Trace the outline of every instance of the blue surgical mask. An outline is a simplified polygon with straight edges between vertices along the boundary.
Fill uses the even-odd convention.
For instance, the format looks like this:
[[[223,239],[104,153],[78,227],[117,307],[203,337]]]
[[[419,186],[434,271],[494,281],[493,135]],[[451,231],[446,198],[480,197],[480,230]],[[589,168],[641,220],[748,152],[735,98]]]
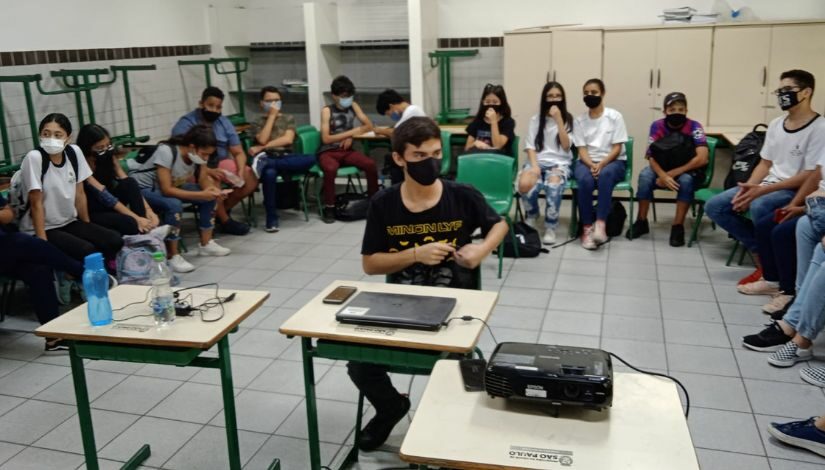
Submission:
[[[263,105],[264,111],[268,112],[273,106],[278,110],[280,111],[282,108],[282,103],[281,99],[276,101],[270,102],[264,102]]]
[[[352,106],[353,102],[353,97],[348,97],[344,98],[339,98],[339,105],[344,108],[349,108]]]
[[[401,113],[396,112],[392,112],[390,115],[390,119],[395,122],[399,121],[401,119],[402,115]]]

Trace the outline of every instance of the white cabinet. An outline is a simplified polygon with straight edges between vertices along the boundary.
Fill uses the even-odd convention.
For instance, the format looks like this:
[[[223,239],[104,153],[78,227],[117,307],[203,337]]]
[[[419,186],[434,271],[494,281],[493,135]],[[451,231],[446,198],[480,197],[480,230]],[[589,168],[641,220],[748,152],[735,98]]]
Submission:
[[[558,82],[564,87],[567,94],[568,109],[574,116],[586,110],[582,98],[582,87],[587,80],[593,78],[600,78],[602,74],[602,31],[589,31],[557,30],[552,32],[551,51],[551,66],[550,79]]]
[[[825,83],[825,24],[800,24],[798,25],[778,25],[772,27],[770,62],[768,67],[767,90],[775,90],[779,84],[779,77],[782,72],[793,69],[803,69],[813,74],[818,84]],[[778,116],[782,113],[773,94],[767,93],[766,122]],[[814,93],[813,104],[814,110],[822,114],[825,110],[825,93],[820,89]]]

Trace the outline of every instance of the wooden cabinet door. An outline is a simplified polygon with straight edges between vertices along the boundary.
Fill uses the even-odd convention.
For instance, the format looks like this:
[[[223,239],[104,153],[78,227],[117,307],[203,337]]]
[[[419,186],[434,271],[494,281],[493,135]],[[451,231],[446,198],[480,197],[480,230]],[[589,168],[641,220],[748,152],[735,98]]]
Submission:
[[[764,120],[767,89],[776,89],[767,85],[777,82],[775,78],[768,76],[768,67],[770,56],[771,26],[746,27],[716,27],[714,36],[708,126],[750,126]]]
[[[653,108],[661,116],[664,97],[669,93],[677,91],[685,93],[688,101],[688,113],[691,118],[704,124],[707,122],[710,79],[712,28],[674,28],[657,30],[657,64],[655,82],[656,91]]]
[[[825,24],[804,24],[802,25],[789,25],[773,26],[770,57],[770,64],[768,68],[767,90],[774,90],[778,87],[779,77],[782,72],[793,69],[803,69],[813,74],[818,83],[825,83]],[[776,98],[771,92],[766,95],[766,122],[782,114],[782,110],[777,105]],[[815,92],[813,99],[813,109],[821,114],[825,113],[825,93],[820,89]]]
[[[549,78],[551,58],[551,33],[507,34],[504,38],[504,86],[512,112],[512,116],[516,123],[516,133],[521,139],[521,148],[523,149],[530,118],[539,112],[541,89]]]
[[[602,31],[571,31],[557,30],[552,33],[551,71],[550,79],[558,82],[564,87],[568,97],[568,109],[574,116],[582,113],[587,109],[581,99],[581,90],[584,83],[590,78],[602,78],[602,52],[603,44]]]

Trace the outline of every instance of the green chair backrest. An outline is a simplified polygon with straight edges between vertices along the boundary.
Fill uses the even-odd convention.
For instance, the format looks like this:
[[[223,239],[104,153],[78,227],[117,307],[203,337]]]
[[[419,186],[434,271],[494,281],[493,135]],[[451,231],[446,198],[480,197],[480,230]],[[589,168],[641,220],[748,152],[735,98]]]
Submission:
[[[301,134],[307,132],[314,131],[318,130],[312,125],[301,125],[303,126],[298,126],[296,129],[296,134],[300,135]]]
[[[634,141],[633,137],[629,137],[625,144],[626,155],[627,159],[626,164],[626,169],[625,182],[632,182],[633,170],[633,153]]]
[[[519,136],[515,136],[512,143],[511,148],[511,152],[510,154],[513,159],[513,167],[514,175],[518,173],[519,152],[520,138]]]
[[[715,166],[715,151],[718,144],[718,139],[713,137],[706,137],[708,148],[708,163],[707,168],[705,174],[705,180],[699,188],[705,188],[709,187],[712,182],[714,176]]]
[[[441,130],[442,155],[442,159],[440,175],[443,176],[447,176],[451,168],[452,160],[452,149],[450,141],[451,133],[447,131]]]
[[[303,132],[299,132],[294,143],[295,151],[302,154],[316,154],[321,145],[321,135],[319,131],[313,127],[311,130],[307,130]]]
[[[514,177],[512,157],[498,154],[471,154],[459,156],[456,181],[473,185],[477,189],[489,200],[506,200],[513,197],[513,181]]]

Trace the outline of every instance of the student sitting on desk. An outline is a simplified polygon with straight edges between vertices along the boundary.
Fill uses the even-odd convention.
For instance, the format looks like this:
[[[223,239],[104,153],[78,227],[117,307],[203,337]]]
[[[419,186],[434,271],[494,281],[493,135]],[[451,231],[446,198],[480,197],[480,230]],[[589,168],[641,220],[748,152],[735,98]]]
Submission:
[[[231,219],[231,209],[256,189],[258,182],[250,168],[235,127],[226,116],[221,115],[224,97],[224,93],[216,87],[209,86],[202,93],[198,108],[181,117],[170,132],[172,136],[183,135],[196,125],[207,125],[211,127],[217,140],[216,153],[216,160],[210,157],[207,167],[204,168],[211,177],[223,183],[243,182],[243,186],[234,190],[225,200],[219,200],[216,207],[216,215],[220,230],[225,233],[233,235],[246,235],[249,231],[249,225]]]
[[[663,103],[665,117],[653,122],[650,128],[648,149],[646,155],[650,164],[639,173],[637,198],[639,206],[637,219],[626,234],[628,239],[634,239],[650,232],[647,217],[654,189],[669,189],[677,192],[676,212],[670,234],[670,246],[679,247],[684,246],[684,220],[694,196],[694,188],[703,182],[708,161],[708,149],[704,129],[700,123],[687,118],[687,105],[686,96],[678,91],[666,95]]]
[[[372,123],[354,99],[355,89],[354,84],[345,76],[337,76],[331,84],[331,92],[334,103],[323,108],[321,116],[321,135],[322,145],[319,151],[318,162],[323,172],[323,197],[324,201],[323,218],[324,223],[335,223],[335,179],[340,165],[354,165],[366,174],[368,193],[370,197],[378,191],[377,169],[374,161],[365,155],[352,149],[353,137],[371,131],[373,127]],[[357,118],[361,125],[355,128],[353,121]]]
[[[382,128],[375,128],[374,132],[378,135],[382,135],[387,137],[391,137],[394,129],[411,117],[426,117],[426,113],[419,107],[408,102],[399,94],[395,90],[387,89],[378,96],[376,107],[378,114],[383,115],[394,121],[394,127]],[[386,155],[383,173],[390,174],[391,184],[395,185],[403,181],[404,174],[402,169],[394,163],[390,155]]]
[[[387,274],[399,283],[470,288],[476,287],[473,272],[509,231],[507,225],[487,204],[482,194],[470,186],[439,179],[441,152],[440,128],[431,118],[413,117],[397,127],[392,138],[392,157],[405,173],[405,182],[380,191],[371,201],[362,245],[362,261],[365,272],[370,275]],[[410,409],[409,399],[398,392],[390,382],[386,367],[354,362],[348,364],[348,375],[376,409],[376,415],[363,429],[360,441],[361,450],[368,451],[376,449],[386,440],[395,425]],[[485,240],[478,244],[471,243],[471,235],[479,227]]]
[[[291,175],[304,173],[316,163],[315,155],[303,155],[291,153],[296,134],[295,120],[293,116],[281,112],[283,103],[280,91],[271,85],[261,89],[261,107],[265,113],[250,130],[250,134],[255,136],[256,145],[250,147],[249,154],[254,157],[252,168],[257,178],[261,180],[266,218],[265,231],[272,233],[279,231],[279,219],[276,200],[276,183],[280,173],[286,182]]]
[[[468,138],[465,148],[466,153],[497,153],[505,155],[511,155],[511,146],[515,138],[515,122],[511,117],[511,111],[503,86],[487,84],[483,90],[477,114],[472,122],[467,126],[466,131]]]

